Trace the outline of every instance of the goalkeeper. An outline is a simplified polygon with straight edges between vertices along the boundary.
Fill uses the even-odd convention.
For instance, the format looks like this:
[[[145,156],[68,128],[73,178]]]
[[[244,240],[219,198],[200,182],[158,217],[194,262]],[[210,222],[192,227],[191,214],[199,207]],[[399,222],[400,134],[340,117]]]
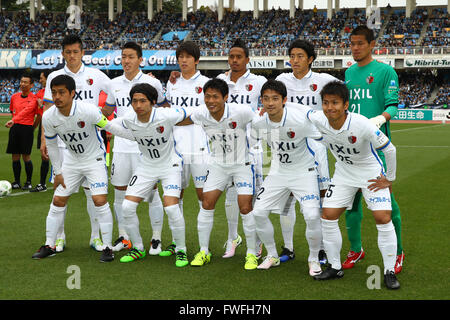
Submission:
[[[353,58],[357,63],[348,68],[345,73],[345,81],[350,93],[349,111],[361,114],[369,118],[390,140],[390,121],[397,113],[399,83],[397,74],[391,66],[373,59],[372,53],[375,43],[373,30],[365,26],[359,26],[352,31],[350,38],[350,45]],[[361,192],[358,192],[355,197],[352,209],[346,211],[346,226],[351,247],[346,260],[342,265],[345,270],[353,267],[355,263],[364,258],[365,253],[362,248],[361,237],[362,206],[361,199]],[[404,257],[401,234],[401,219],[399,207],[391,190],[392,218],[397,237],[397,257],[395,267],[395,273],[399,273],[402,269]],[[381,150],[377,152],[385,167],[386,167],[384,154]]]

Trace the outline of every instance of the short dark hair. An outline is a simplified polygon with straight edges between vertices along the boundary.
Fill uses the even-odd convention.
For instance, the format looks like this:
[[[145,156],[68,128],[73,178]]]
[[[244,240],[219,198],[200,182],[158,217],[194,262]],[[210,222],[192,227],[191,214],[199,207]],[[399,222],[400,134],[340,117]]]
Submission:
[[[299,39],[295,39],[290,45],[288,49],[288,55],[290,55],[292,50],[295,48],[303,49],[307,54],[309,59],[309,57],[313,57],[313,61],[316,59],[317,55],[314,48],[314,45],[310,42],[306,40]]]
[[[184,41],[177,47],[176,52],[176,56],[177,60],[178,58],[181,53],[181,52],[185,52],[190,55],[194,57],[195,61],[198,61],[200,58],[200,51],[199,47],[195,42],[191,41]]]
[[[244,51],[246,57],[249,57],[249,50],[245,43],[242,39],[236,39],[236,40],[232,45],[230,48],[231,49],[236,47],[238,48],[242,48]]]
[[[135,93],[143,93],[152,104],[156,104],[158,96],[158,92],[157,91],[154,87],[147,83],[138,83],[133,86],[130,91],[129,95],[132,100]]]
[[[349,92],[347,87],[344,82],[336,81],[332,81],[328,83],[322,88],[320,94],[322,101],[325,95],[336,95],[342,98],[344,103],[348,102],[349,100]]]
[[[26,77],[24,78],[29,78],[31,83],[33,83],[34,79],[32,72],[30,70],[26,70],[21,76],[21,78]]]
[[[203,92],[206,93],[207,89],[215,89],[222,93],[222,97],[224,97],[229,94],[229,90],[228,85],[224,80],[217,78],[213,78],[205,83],[203,87]]]
[[[351,40],[351,36],[356,35],[363,35],[367,41],[369,43],[375,39],[373,30],[364,25],[361,25],[352,30],[350,37]]]
[[[40,69],[39,76],[42,72],[43,73],[45,78],[47,79],[49,74],[53,71],[50,69],[42,69],[41,71]]]
[[[138,44],[135,42],[130,41],[130,42],[125,43],[125,44],[122,49],[132,49],[136,51],[138,58],[142,57],[143,53],[142,51],[142,47]]]
[[[278,93],[282,96],[283,100],[287,95],[287,91],[286,87],[284,83],[280,81],[272,79],[269,79],[269,80],[265,82],[261,89],[260,95],[262,97],[265,91],[268,90],[272,90]]]
[[[76,34],[69,34],[65,36],[62,41],[62,49],[63,51],[66,45],[70,45],[78,43],[80,44],[80,47],[83,51],[83,43],[80,37]]]
[[[74,91],[76,87],[75,81],[71,76],[62,74],[63,75],[59,75],[52,79],[50,86],[51,90],[54,86],[64,85],[67,89],[70,92]]]

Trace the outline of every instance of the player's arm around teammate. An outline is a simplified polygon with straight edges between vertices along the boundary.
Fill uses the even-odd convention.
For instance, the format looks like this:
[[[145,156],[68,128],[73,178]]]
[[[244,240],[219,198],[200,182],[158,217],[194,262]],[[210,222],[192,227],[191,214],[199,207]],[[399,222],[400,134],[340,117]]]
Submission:
[[[321,90],[323,111],[308,111],[308,117],[322,134],[324,139],[333,155],[336,159],[335,172],[323,203],[322,220],[322,229],[323,241],[330,265],[325,271],[314,277],[318,280],[326,280],[336,278],[340,278],[344,275],[340,258],[340,252],[342,244],[342,238],[338,223],[339,218],[352,203],[356,193],[361,189],[369,209],[372,211],[378,231],[378,245],[383,259],[385,285],[390,289],[398,289],[400,285],[394,273],[396,245],[396,234],[391,218],[391,202],[389,188],[395,179],[396,169],[396,149],[387,137],[365,117],[348,112],[349,98],[349,92],[344,84],[337,82],[331,82]],[[380,160],[374,153],[373,148],[384,151],[386,155],[387,168],[385,172]]]

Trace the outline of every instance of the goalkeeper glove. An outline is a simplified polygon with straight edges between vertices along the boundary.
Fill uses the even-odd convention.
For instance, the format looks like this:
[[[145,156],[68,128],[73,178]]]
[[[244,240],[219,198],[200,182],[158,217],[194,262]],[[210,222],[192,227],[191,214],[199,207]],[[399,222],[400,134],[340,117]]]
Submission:
[[[377,128],[380,128],[385,122],[386,124],[386,118],[382,115],[381,115],[371,118],[370,119],[371,122],[377,126]]]

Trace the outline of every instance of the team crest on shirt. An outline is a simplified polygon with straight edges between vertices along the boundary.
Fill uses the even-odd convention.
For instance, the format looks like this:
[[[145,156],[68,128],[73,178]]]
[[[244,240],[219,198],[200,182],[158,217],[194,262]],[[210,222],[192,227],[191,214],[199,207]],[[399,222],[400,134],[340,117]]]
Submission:
[[[369,75],[366,79],[367,84],[371,84],[374,80],[374,77],[371,75]]]
[[[77,124],[79,128],[84,128],[85,126],[85,122],[83,121],[78,121]]]
[[[199,94],[202,92],[202,87],[199,86],[195,88],[196,93]]]
[[[314,93],[316,91],[318,87],[317,84],[312,84],[311,83],[310,88]]]
[[[162,133],[164,132],[164,126],[160,126],[156,128],[156,131],[161,134]]]
[[[287,133],[287,136],[292,139],[295,137],[295,132],[290,129],[289,130]]]
[[[246,88],[247,91],[251,91],[253,89],[253,85],[251,84],[246,84],[245,88]]]
[[[355,136],[349,136],[348,139],[349,143],[353,144],[356,143],[357,139],[357,137]]]
[[[235,129],[237,126],[237,122],[233,121],[232,121],[228,123],[229,128],[231,129]]]
[[[86,79],[87,84],[89,85],[93,85],[93,79],[91,78],[87,78],[89,79]]]

